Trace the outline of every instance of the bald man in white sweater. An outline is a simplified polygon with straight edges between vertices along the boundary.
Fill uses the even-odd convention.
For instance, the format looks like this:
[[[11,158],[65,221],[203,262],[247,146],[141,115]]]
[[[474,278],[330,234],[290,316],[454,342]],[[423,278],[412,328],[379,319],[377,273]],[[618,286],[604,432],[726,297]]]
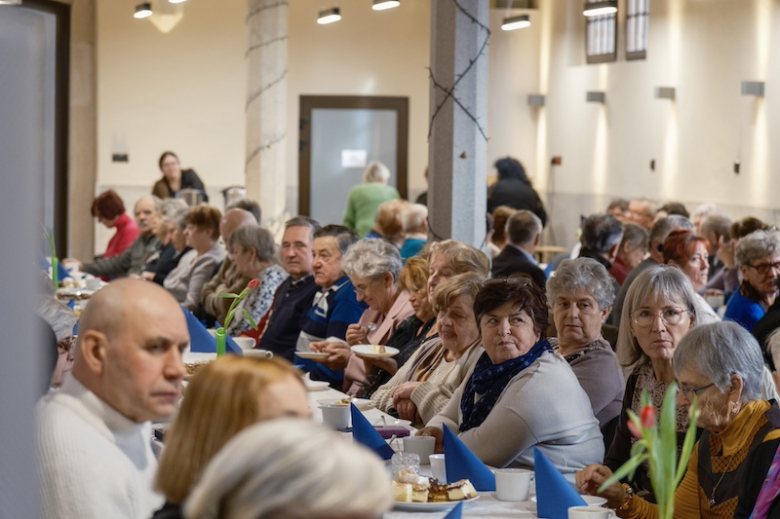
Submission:
[[[45,519],[148,519],[164,500],[152,489],[157,463],[151,447],[151,422],[169,418],[173,413],[181,393],[181,383],[186,372],[181,359],[181,352],[189,342],[189,335],[183,313],[177,302],[163,289],[155,284],[136,280],[121,280],[112,283],[95,294],[85,311],[80,322],[73,369],[60,390],[44,398],[38,405],[38,466],[41,486],[40,491],[41,517]]]

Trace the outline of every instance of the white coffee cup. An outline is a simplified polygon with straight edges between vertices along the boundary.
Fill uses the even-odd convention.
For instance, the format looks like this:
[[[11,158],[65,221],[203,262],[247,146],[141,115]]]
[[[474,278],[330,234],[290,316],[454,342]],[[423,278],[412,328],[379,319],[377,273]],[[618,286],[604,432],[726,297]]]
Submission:
[[[85,281],[85,288],[89,290],[97,290],[101,288],[102,284],[101,280],[97,278],[86,278]]]
[[[337,404],[320,406],[323,418],[323,423],[330,428],[337,430],[345,430],[350,427],[351,419],[350,407],[347,405]]]
[[[420,458],[420,465],[426,465],[430,464],[429,456],[433,454],[435,449],[435,437],[431,436],[410,436],[403,439],[403,444],[404,452],[417,454]]]
[[[236,344],[240,348],[245,351],[254,348],[255,342],[254,338],[248,337],[233,337],[233,340]]]
[[[614,519],[617,517],[615,511],[606,508],[583,506],[568,507],[568,519]]]
[[[431,468],[432,476],[437,480],[440,485],[447,484],[447,478],[445,458],[445,454],[430,454],[429,459]]]
[[[496,487],[496,496],[497,500],[514,502],[525,501],[528,499],[529,488],[533,471],[525,469],[510,469],[499,469],[495,470]]]
[[[269,359],[273,357],[273,352],[267,350],[261,349],[243,349],[242,352],[243,356],[249,357]]]

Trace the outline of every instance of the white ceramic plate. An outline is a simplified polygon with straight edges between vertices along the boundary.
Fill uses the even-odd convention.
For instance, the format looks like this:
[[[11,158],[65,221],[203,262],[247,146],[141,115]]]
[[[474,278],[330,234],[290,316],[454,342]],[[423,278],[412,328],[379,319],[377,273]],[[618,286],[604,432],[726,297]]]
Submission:
[[[322,381],[312,381],[307,378],[303,380],[308,391],[312,392],[317,391],[321,391],[326,390],[329,386],[328,382]]]
[[[376,346],[372,345],[357,345],[350,347],[352,351],[363,356],[371,358],[387,358],[392,357],[400,353],[400,350],[392,347],[385,346],[385,351],[382,353],[376,351]]]
[[[583,495],[579,496],[586,502],[587,506],[592,507],[600,507],[607,503],[607,499],[597,496]],[[529,499],[536,504],[537,501],[537,496],[533,496]]]
[[[324,360],[331,356],[327,353],[322,352],[306,351],[296,351],[294,354],[303,359],[316,360]]]
[[[455,507],[459,502],[468,503],[478,500],[480,496],[478,495],[471,499],[460,501],[436,502],[417,503],[413,502],[394,502],[393,508],[398,511],[417,512],[431,512],[449,510]]]
[[[359,410],[364,411],[370,409],[374,407],[370,400],[366,399],[354,399],[351,401]],[[332,405],[340,405],[338,404],[349,405],[344,403],[343,403],[341,399],[325,399],[323,400],[317,400],[318,404],[323,406]]]

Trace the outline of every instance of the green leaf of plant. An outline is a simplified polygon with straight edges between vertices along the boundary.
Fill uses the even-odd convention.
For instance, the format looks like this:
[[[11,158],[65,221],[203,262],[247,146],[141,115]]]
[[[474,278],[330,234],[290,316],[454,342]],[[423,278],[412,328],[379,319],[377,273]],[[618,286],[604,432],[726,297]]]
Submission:
[[[677,466],[677,470],[676,474],[674,488],[678,486],[685,474],[689,460],[696,442],[696,426],[697,420],[700,414],[700,410],[697,405],[697,398],[695,395],[691,404],[691,410],[689,424],[682,448],[681,456]]]
[[[638,466],[642,464],[647,458],[646,454],[640,456],[631,458],[622,466],[609,478],[604,483],[596,492],[600,493],[613,484],[619,481],[630,473],[634,472]]]
[[[229,293],[222,293],[224,294],[220,294],[216,297],[224,299],[235,299],[241,296],[235,294]]]
[[[247,310],[242,308],[243,315],[244,315],[248,322],[252,325],[253,329],[257,330],[257,324],[255,320]]]
[[[673,495],[675,490],[674,482],[675,478],[675,470],[677,463],[677,397],[678,389],[675,381],[667,389],[664,398],[661,415],[660,428],[661,441],[659,447],[661,451],[659,459],[661,472],[659,482],[664,488],[664,494],[666,499],[673,499]]]

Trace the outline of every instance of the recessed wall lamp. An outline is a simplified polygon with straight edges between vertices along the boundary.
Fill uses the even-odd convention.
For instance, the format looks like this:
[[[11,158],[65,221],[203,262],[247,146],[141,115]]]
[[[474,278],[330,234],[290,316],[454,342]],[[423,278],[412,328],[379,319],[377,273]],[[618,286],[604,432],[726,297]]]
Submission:
[[[337,7],[332,8],[320,11],[318,16],[317,23],[323,25],[333,23],[341,20],[340,9]]]
[[[376,11],[386,10],[398,7],[400,6],[400,0],[373,0],[372,9]]]
[[[528,106],[537,107],[541,107],[545,106],[545,102],[546,100],[544,95],[536,94],[529,94],[527,100]]]
[[[593,16],[597,16],[616,13],[617,11],[617,0],[602,0],[594,2],[588,2],[584,4],[583,15],[587,17]]]
[[[152,14],[151,3],[147,2],[143,3],[137,5],[135,9],[134,18],[139,19],[144,19],[150,17]]]
[[[529,17],[526,13],[522,15],[514,16],[515,17],[504,18],[501,28],[502,30],[507,31],[515,30],[529,27],[531,24]]]
[[[676,94],[676,89],[673,87],[655,87],[655,93],[654,97],[657,99],[664,99],[675,100]]]
[[[592,102],[604,104],[606,99],[605,92],[596,91],[586,92],[586,102]]]
[[[743,81],[741,85],[741,94],[745,96],[764,97],[764,82],[748,81]]]

